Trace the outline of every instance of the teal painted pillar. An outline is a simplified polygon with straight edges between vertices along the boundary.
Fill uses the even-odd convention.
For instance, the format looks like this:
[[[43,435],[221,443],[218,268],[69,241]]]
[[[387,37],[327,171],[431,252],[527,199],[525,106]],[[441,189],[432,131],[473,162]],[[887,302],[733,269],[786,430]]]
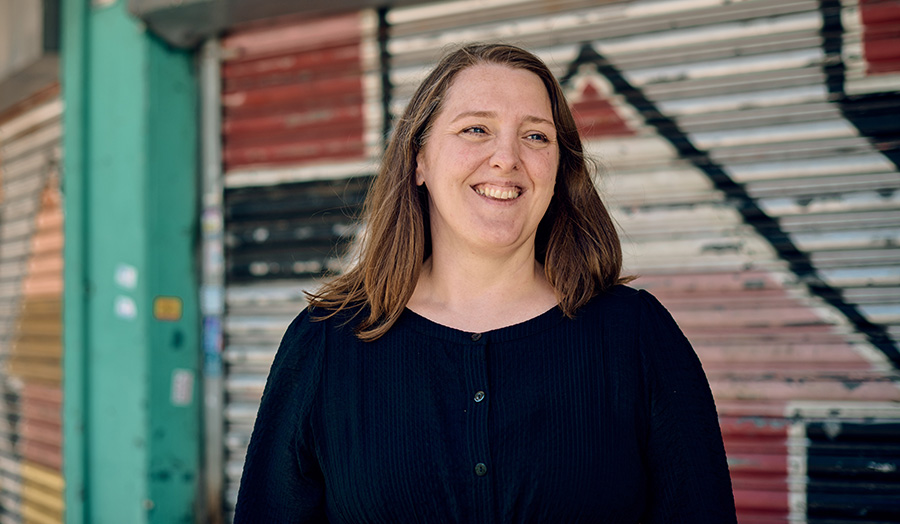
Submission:
[[[194,523],[200,494],[200,460],[199,335],[195,258],[198,177],[197,88],[192,54],[172,49],[152,36],[126,10],[125,1],[63,1],[64,191],[65,221],[64,372],[64,472],[66,483],[66,521],[73,524]]]

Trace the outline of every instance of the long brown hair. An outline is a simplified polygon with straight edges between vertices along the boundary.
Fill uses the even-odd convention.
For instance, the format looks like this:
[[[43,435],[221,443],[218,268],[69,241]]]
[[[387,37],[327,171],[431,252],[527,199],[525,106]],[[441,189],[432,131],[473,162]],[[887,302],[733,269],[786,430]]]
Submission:
[[[363,340],[375,340],[389,330],[403,312],[417,284],[422,265],[430,254],[431,246],[427,188],[415,185],[416,158],[427,137],[451,84],[460,71],[477,64],[497,64],[534,73],[543,81],[549,96],[559,144],[559,164],[553,198],[538,228],[535,247],[536,259],[543,264],[546,277],[555,290],[560,309],[569,317],[594,296],[613,285],[631,280],[620,275],[622,260],[620,244],[614,225],[593,183],[590,163],[585,158],[578,130],[559,83],[544,63],[536,56],[518,47],[501,44],[476,44],[463,47],[445,56],[417,89],[396,126],[364,206],[365,229],[358,263],[346,273],[325,284],[318,292],[308,295],[311,307],[324,310],[327,318],[346,308],[368,307],[368,315],[357,327],[357,336]]]

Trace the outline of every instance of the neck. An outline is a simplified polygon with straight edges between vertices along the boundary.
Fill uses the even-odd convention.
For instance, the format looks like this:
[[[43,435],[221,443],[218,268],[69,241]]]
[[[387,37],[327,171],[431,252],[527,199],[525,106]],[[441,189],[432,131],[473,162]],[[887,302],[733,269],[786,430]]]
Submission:
[[[451,250],[436,249],[425,263],[415,290],[408,307],[414,311],[441,324],[469,331],[485,331],[524,321],[548,310],[556,304],[555,292],[545,278],[542,266],[535,261],[533,246],[502,256],[478,255]]]

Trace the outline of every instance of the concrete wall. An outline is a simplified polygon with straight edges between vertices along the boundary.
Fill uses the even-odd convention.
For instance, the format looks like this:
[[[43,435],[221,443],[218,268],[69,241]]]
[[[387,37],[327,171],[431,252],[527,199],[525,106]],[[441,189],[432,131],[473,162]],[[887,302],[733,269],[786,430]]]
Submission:
[[[43,50],[43,2],[39,0],[0,0],[0,81],[7,79],[18,71],[30,65],[41,57]]]

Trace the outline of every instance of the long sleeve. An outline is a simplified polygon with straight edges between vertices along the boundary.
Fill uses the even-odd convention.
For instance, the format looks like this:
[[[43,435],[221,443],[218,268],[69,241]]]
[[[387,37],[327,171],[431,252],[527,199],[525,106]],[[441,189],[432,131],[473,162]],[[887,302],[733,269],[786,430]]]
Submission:
[[[234,520],[235,524],[264,523],[311,523],[326,522],[324,498],[324,479],[317,460],[312,434],[311,413],[322,371],[324,335],[320,322],[311,322],[308,312],[304,311],[293,322],[286,331],[270,371],[246,457]]]
[[[649,396],[649,432],[647,448],[647,463],[651,498],[642,524],[690,523],[695,524],[727,524],[736,522],[733,496],[722,439],[713,398],[700,362],[689,343],[664,307],[648,293],[641,292],[643,302],[640,326],[646,385]]]

